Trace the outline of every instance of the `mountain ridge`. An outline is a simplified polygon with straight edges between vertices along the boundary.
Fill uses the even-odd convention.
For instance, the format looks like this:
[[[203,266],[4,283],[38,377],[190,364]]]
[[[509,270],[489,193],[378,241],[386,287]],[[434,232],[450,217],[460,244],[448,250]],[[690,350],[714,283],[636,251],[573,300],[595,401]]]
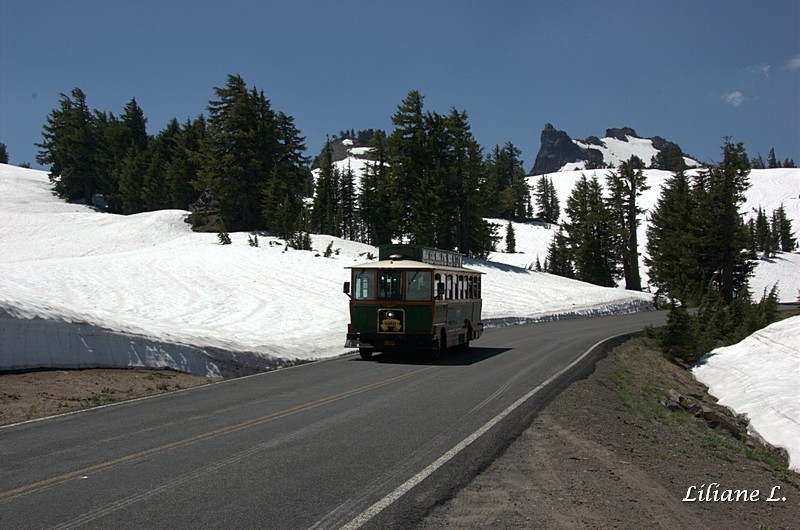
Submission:
[[[680,159],[688,167],[697,167],[701,163],[685,154],[678,144],[657,136],[647,138],[639,136],[632,127],[607,128],[603,139],[591,135],[584,140],[573,139],[564,131],[556,129],[551,123],[546,123],[540,137],[541,145],[533,166],[527,176],[582,169],[595,169],[618,166],[621,162],[626,161],[633,155],[637,156],[649,167],[653,158],[659,155],[661,159],[670,161],[667,165],[673,164]],[[663,167],[659,169],[674,169],[670,167]]]

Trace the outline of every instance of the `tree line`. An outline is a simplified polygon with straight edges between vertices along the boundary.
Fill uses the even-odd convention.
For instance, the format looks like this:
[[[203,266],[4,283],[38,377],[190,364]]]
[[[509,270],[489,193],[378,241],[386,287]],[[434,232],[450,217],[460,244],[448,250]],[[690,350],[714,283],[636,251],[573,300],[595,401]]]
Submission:
[[[526,184],[520,150],[511,143],[495,147],[487,156],[472,134],[467,113],[452,107],[446,115],[424,109],[424,95],[412,90],[401,102],[392,118],[393,130],[388,134],[379,130],[342,132],[341,137],[369,142],[372,156],[359,180],[350,167],[341,168],[334,161],[332,141],[327,141],[317,162],[318,168],[314,197],[305,228],[315,233],[327,234],[377,245],[398,239],[438,248],[453,250],[472,256],[485,256],[496,247],[496,227],[485,220],[494,217],[520,221],[532,217],[531,195]]]
[[[145,114],[134,98],[124,108],[120,116],[88,108],[85,94],[77,87],[69,95],[61,94],[58,107],[52,111],[43,127],[43,140],[39,145],[38,163],[49,165],[55,191],[66,200],[81,200],[89,204],[100,195],[109,212],[127,214],[171,208],[191,210],[199,198],[204,200],[188,220],[198,229],[267,230],[285,234],[287,225],[296,221],[302,208],[302,198],[311,193],[311,178],[304,140],[292,117],[274,109],[262,91],[248,88],[240,75],[229,75],[225,87],[213,89],[217,98],[209,102],[207,118],[203,115],[181,124],[175,118],[157,135],[147,134]]]
[[[775,320],[777,301],[777,285],[763,294],[760,302],[754,304],[748,283],[758,257],[774,255],[778,251],[792,252],[798,246],[783,204],[769,215],[760,207],[746,223],[740,211],[749,183],[751,166],[742,144],[726,138],[722,150],[722,160],[719,164],[703,168],[689,176],[683,168],[675,171],[664,185],[648,223],[645,264],[648,268],[650,281],[660,299],[667,300],[670,310],[667,327],[652,333],[667,353],[690,363],[717,346],[735,342]],[[552,239],[543,269],[549,272],[604,286],[613,286],[623,277],[627,289],[641,290],[636,235],[643,209],[637,204],[638,197],[648,189],[641,160],[634,156],[606,175],[606,192],[596,175],[590,179],[582,174],[566,203],[566,220]],[[698,307],[693,315],[686,307]]]
[[[175,118],[157,135],[148,134],[144,112],[133,97],[119,115],[89,108],[85,94],[78,88],[60,96],[59,105],[47,116],[36,161],[49,167],[55,191],[66,200],[91,202],[100,198],[109,212],[127,214],[170,208],[191,210],[187,220],[197,230],[234,231],[261,231],[292,241],[307,241],[308,232],[331,234],[375,244],[399,239],[484,257],[495,245],[495,228],[483,219],[489,217],[522,220],[534,215],[519,150],[509,142],[485,155],[472,134],[467,113],[453,108],[445,115],[424,110],[422,94],[411,90],[392,117],[394,130],[388,135],[378,130],[341,133],[372,146],[372,159],[358,186],[352,171],[340,171],[334,163],[328,142],[319,159],[320,175],[314,184],[303,138],[292,117],[274,109],[262,91],[248,87],[240,75],[229,75],[225,87],[214,88],[216,99],[209,101],[207,114],[180,124]]]

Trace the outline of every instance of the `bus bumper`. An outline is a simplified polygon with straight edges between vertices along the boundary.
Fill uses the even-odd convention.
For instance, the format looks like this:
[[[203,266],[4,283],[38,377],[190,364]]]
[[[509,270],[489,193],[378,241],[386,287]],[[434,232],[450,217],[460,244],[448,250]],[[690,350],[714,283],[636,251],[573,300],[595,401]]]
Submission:
[[[383,351],[417,349],[429,350],[438,348],[438,342],[434,336],[425,334],[421,335],[410,334],[390,335],[375,333],[349,332],[346,339],[345,348],[368,348],[377,351]]]

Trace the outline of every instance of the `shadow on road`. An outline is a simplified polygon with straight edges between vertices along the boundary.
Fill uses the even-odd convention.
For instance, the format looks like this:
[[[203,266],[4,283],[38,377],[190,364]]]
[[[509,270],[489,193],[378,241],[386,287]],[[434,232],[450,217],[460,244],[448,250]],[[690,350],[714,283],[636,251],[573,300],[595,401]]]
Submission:
[[[486,360],[510,350],[509,348],[488,348],[472,347],[466,351],[458,351],[454,350],[446,353],[441,358],[437,359],[432,358],[430,352],[422,351],[406,351],[386,352],[374,355],[372,359],[366,361],[358,357],[353,358],[351,362],[372,362],[392,364],[415,365],[469,366]]]

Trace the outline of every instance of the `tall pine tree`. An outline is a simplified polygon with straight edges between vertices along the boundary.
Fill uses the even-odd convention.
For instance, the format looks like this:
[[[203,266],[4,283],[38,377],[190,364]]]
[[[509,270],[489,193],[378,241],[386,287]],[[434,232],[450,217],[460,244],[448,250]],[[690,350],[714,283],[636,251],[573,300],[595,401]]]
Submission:
[[[254,89],[248,90],[241,76],[229,75],[226,87],[214,89],[218,99],[209,102],[209,117],[203,152],[205,161],[199,172],[196,188],[212,190],[220,205],[220,214],[228,230],[233,231],[264,229],[265,225],[261,203],[264,191],[271,177],[279,150],[276,116],[264,94]]]
[[[82,200],[87,204],[91,204],[92,197],[98,189],[95,161],[96,149],[96,130],[91,112],[88,107],[85,94],[78,88],[71,90],[71,96],[60,94],[60,108],[52,110],[43,127],[43,142],[35,145],[40,149],[36,158],[38,163],[50,166],[50,176],[57,194],[69,200]]]
[[[632,156],[629,160],[621,163],[618,171],[613,171],[608,174],[606,180],[610,193],[608,203],[611,215],[614,220],[616,234],[617,252],[621,263],[626,284],[626,289],[640,291],[642,287],[639,266],[638,237],[639,216],[645,212],[638,204],[637,200],[643,192],[649,189],[647,185],[643,170],[643,163],[638,157]]]

